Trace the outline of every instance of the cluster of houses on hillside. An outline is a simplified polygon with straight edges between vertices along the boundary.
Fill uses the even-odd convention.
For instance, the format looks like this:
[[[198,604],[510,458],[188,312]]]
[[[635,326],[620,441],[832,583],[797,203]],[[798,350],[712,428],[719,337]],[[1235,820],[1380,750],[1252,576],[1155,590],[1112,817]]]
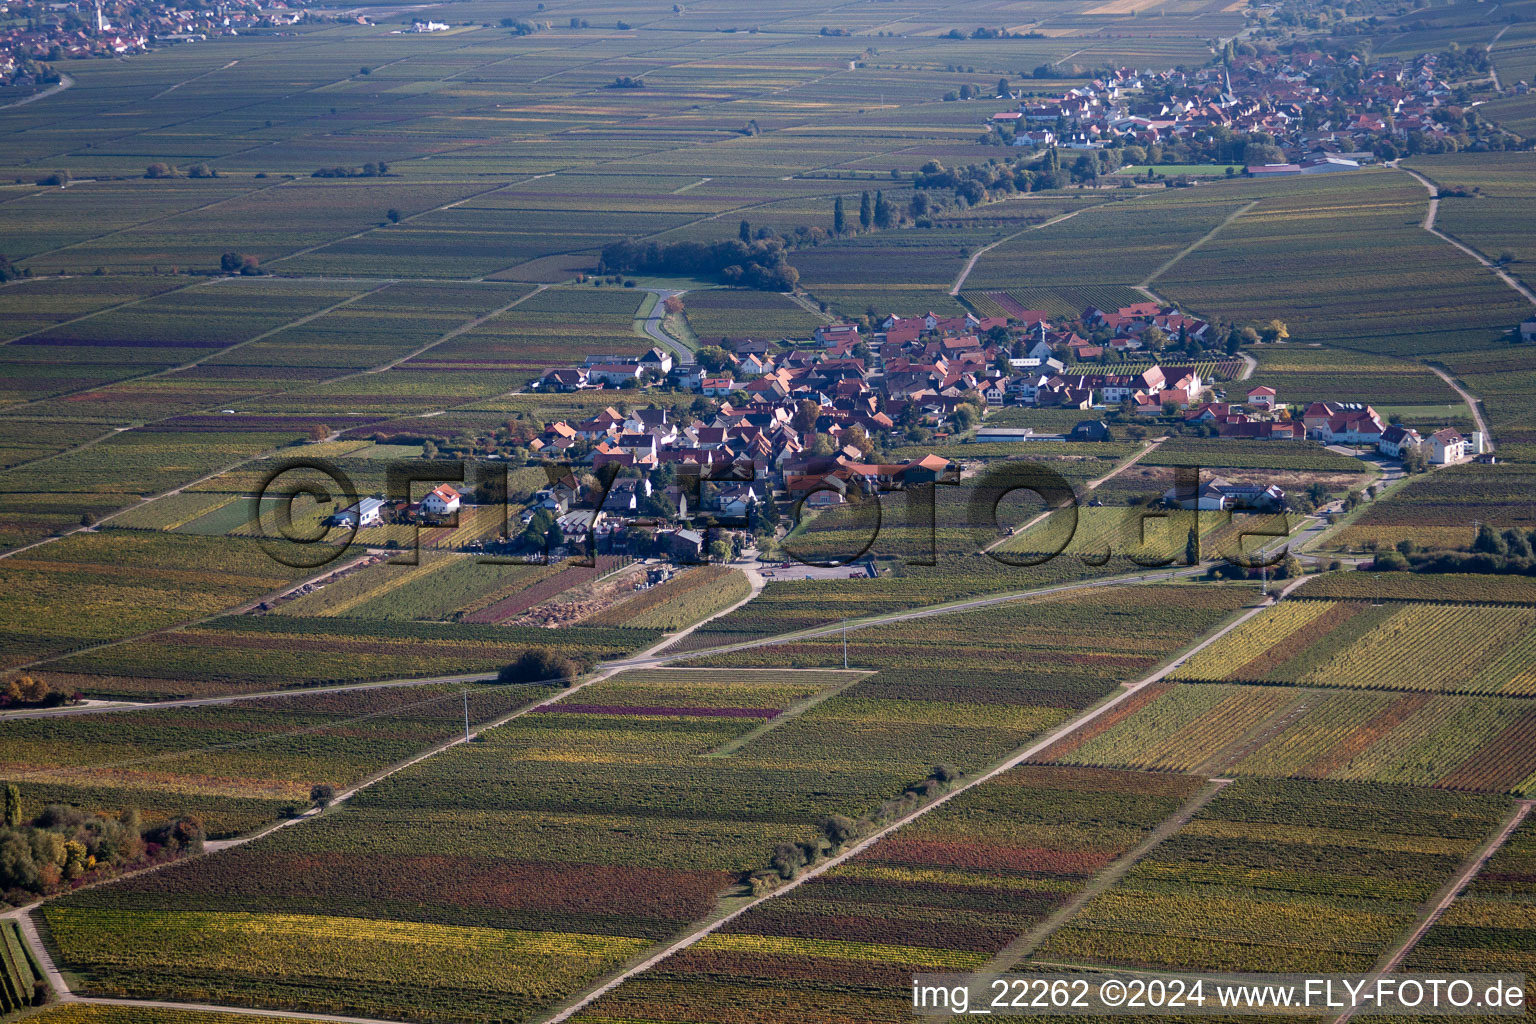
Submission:
[[[1390,458],[1403,458],[1409,451],[1422,447],[1428,464],[1449,465],[1471,458],[1490,458],[1482,432],[1464,435],[1452,428],[1444,428],[1423,436],[1411,427],[1385,422],[1377,411],[1366,403],[1311,402],[1298,416],[1279,402],[1276,390],[1266,385],[1249,388],[1246,403],[1206,402],[1183,412],[1185,422],[1212,426],[1219,437],[1252,440],[1312,440],[1331,445],[1373,448]]]
[[[303,12],[279,0],[262,3],[218,3],[181,5],[155,0],[140,3],[127,0],[70,0],[66,2],[7,2],[0,4],[0,15],[8,15],[11,23],[0,28],[0,84],[23,89],[39,85],[35,62],[77,58],[118,56],[142,52],[159,43],[187,42],[294,24],[303,17]]]
[[[1293,163],[1249,166],[1255,174],[1306,174],[1355,169],[1374,160],[1373,147],[1378,141],[1421,133],[1426,139],[1450,138],[1449,120],[1460,120],[1461,110],[1453,105],[1454,90],[1439,76],[1437,55],[1428,53],[1411,62],[1384,59],[1368,66],[1356,55],[1342,60],[1317,50],[1232,57],[1228,65],[1151,73],[1122,69],[1047,100],[1021,99],[1015,108],[992,114],[989,125],[1013,145],[1097,150],[1112,141],[1149,147],[1197,139],[1222,129],[1237,133],[1264,133],[1273,137]],[[1342,116],[1318,118],[1317,111],[1340,111]]]
[[[662,383],[707,397],[728,399],[741,411],[758,412],[811,401],[838,422],[857,422],[872,434],[917,424],[939,426],[964,402],[978,406],[1027,405],[1078,410],[1130,401],[1139,412],[1159,412],[1196,403],[1209,384],[1197,367],[1150,363],[1128,371],[1086,369],[1076,364],[1152,353],[1167,343],[1199,347],[1213,331],[1208,323],[1151,302],[1106,311],[1091,307],[1066,326],[1054,327],[1046,311],[1023,309],[1003,292],[995,297],[1008,316],[953,315],[885,316],[869,334],[855,323],[833,323],[815,329],[813,344],[784,346],[754,339],[718,339],[725,361],[710,368],[697,363],[677,363],[659,347],[637,355],[590,354],[581,365],[548,369],[533,386],[538,390],[633,389],[649,383]],[[1098,342],[1083,337],[1078,330],[1093,334]]]

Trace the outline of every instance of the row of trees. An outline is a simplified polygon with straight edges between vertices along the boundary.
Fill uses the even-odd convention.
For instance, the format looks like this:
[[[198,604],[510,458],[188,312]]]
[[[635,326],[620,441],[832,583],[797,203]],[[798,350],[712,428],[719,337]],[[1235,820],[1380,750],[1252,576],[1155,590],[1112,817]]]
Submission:
[[[1499,531],[1487,524],[1481,524],[1469,549],[1455,551],[1423,548],[1411,540],[1403,540],[1393,549],[1377,552],[1371,566],[1378,571],[1410,571],[1426,573],[1475,573],[1497,575],[1521,575],[1536,576],[1536,530],[1524,531],[1512,528]]]
[[[180,173],[172,164],[162,162],[148,164],[144,178],[149,179],[166,179],[178,177]],[[206,163],[200,163],[189,166],[184,172],[187,177],[196,179],[213,178],[219,177],[217,170]]]
[[[629,272],[708,277],[728,285],[775,291],[791,291],[797,285],[800,273],[788,262],[783,239],[773,237],[747,242],[736,238],[714,243],[683,241],[661,246],[653,242],[617,241],[604,247],[599,258],[598,273]]]
[[[45,680],[28,675],[10,679],[6,684],[4,693],[0,695],[0,706],[19,707],[54,707],[66,703],[72,699],[72,695],[66,691],[56,690]]]
[[[315,178],[350,178],[383,176],[389,174],[389,165],[383,161],[365,163],[362,167],[347,167],[339,166],[319,168],[311,175]]]

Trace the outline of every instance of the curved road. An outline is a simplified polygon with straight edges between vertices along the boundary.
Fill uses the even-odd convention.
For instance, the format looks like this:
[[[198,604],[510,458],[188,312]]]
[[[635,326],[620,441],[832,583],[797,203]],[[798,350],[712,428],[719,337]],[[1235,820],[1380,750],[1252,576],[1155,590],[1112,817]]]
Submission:
[[[661,326],[665,316],[665,303],[670,298],[685,294],[685,290],[649,289],[657,296],[657,300],[650,314],[643,323],[644,332],[674,355],[680,365],[692,365],[695,361],[694,353],[685,345],[665,332]]]
[[[1536,293],[1519,280],[1474,248],[1443,232],[1436,227],[1436,223],[1440,199],[1438,187],[1433,181],[1415,170],[1399,165],[1399,168],[1420,182],[1430,194],[1428,209],[1421,225],[1423,229],[1435,235],[1473,258],[1492,272],[1505,284],[1531,303],[1536,306]]]

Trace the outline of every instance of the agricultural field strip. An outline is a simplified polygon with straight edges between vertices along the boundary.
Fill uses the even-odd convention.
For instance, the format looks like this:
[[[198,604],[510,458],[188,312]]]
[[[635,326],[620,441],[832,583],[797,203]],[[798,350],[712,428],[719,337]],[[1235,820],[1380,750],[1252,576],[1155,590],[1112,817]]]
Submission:
[[[513,181],[503,182],[469,196],[402,218],[401,223],[405,223],[430,214],[439,213],[456,207],[473,199],[535,180],[555,176],[565,171],[577,169],[597,169],[609,163],[629,163],[633,158],[625,157],[611,161],[600,161],[596,163],[574,163],[556,170],[528,176]],[[745,203],[713,214],[699,216],[694,220],[641,237],[648,238],[686,227],[732,215],[765,205],[772,205],[781,201],[778,197]],[[334,244],[358,239],[380,229],[380,225],[374,225],[352,234],[306,247],[266,261],[269,265],[315,252]],[[461,69],[436,81],[446,81],[459,75],[497,65],[513,59],[515,57],[502,57]],[[558,75],[554,74],[533,80],[530,84],[536,84],[547,78],[563,76],[581,67],[604,64],[612,60],[612,54],[606,54],[601,58],[586,65],[576,65],[561,71]],[[645,74],[660,70],[672,70],[686,67],[699,62],[696,57],[684,61],[648,69],[637,76],[643,78]],[[834,71],[811,82],[798,82],[773,90],[770,95],[818,82],[843,72]],[[550,140],[563,135],[586,130],[585,125],[534,137]],[[743,51],[735,56],[739,59],[759,50],[773,50],[780,44],[776,41],[757,48]],[[457,152],[461,149],[474,149],[474,145],[462,147],[450,147],[437,151],[433,155],[441,157]],[[599,96],[601,87],[570,93],[570,99],[580,96]],[[279,143],[266,143],[228,155],[246,155],[258,149]],[[718,143],[702,142],[689,147],[669,147],[655,152],[669,152],[674,148],[695,148]],[[813,123],[810,119],[797,124],[782,126],[780,131]],[[634,58],[641,58],[654,51],[648,50],[641,50],[629,55]],[[523,261],[518,262],[491,272],[493,274],[508,271]],[[379,65],[382,68],[411,59],[407,57]],[[651,114],[640,117],[641,121],[656,117],[671,116],[667,114]],[[467,43],[451,52],[458,52],[478,43]],[[833,189],[824,194],[828,196],[839,194],[843,190]],[[661,48],[663,52],[671,50],[674,44],[669,43]],[[312,91],[330,86],[319,86],[304,92]],[[488,274],[474,280],[483,280]],[[823,168],[807,168],[807,170],[817,170]],[[108,232],[104,237],[118,232]],[[731,100],[721,100],[721,104]],[[568,252],[580,250],[565,250]],[[133,228],[124,228],[125,231]],[[279,99],[290,98],[286,96]],[[186,212],[199,212],[195,210]]]
[[[1442,915],[1529,815],[1533,807],[1533,800],[1518,801],[1503,825],[1466,864],[1461,872],[1442,888],[1430,909],[1410,932],[1388,952],[1384,953],[1380,964],[1372,974],[1372,982],[1393,971]],[[1354,1016],[1354,1008],[1349,1008],[1334,1018],[1332,1024],[1344,1024]]]
[[[548,284],[540,284],[532,290],[507,304],[462,324],[413,351],[382,365],[314,382],[309,385],[330,384],[386,371],[480,326],[549,288]],[[94,524],[98,526],[126,512],[167,496],[176,494],[243,466],[270,456],[280,449],[272,449],[237,461],[196,479],[142,499],[101,517]],[[0,553],[0,558],[6,558],[41,546],[91,527],[78,526],[61,533],[18,547]],[[199,411],[206,413],[215,407],[211,406]],[[269,394],[280,395],[286,392],[280,390]],[[254,338],[240,344],[246,344],[260,339]],[[295,325],[285,324],[279,330]],[[365,297],[361,295],[350,301]]]
[[[149,630],[127,637],[106,641],[56,653],[24,664],[13,666],[13,671],[19,671],[62,658],[148,638],[163,633],[204,624],[231,615],[241,614],[254,608],[262,602],[272,600],[338,571],[336,566],[325,566],[317,573],[304,579],[287,583],[234,607],[215,612],[209,615]],[[46,542],[43,541],[0,554],[0,559]],[[340,568],[346,568],[371,556],[364,553]],[[91,529],[82,527],[70,533]],[[62,534],[49,540],[59,539],[68,534]]]
[[[248,198],[282,186],[285,182],[281,180],[273,183],[234,193],[197,207],[184,210],[178,210],[137,223],[114,229],[51,249],[27,255],[26,259],[43,258],[85,244],[99,241],[144,227],[183,216],[202,213],[229,202]],[[80,182],[76,187],[87,186],[92,182]]]
[[[708,922],[639,963],[622,971],[563,1006],[555,1013],[542,1019],[542,1024],[560,1024],[626,981],[696,943],[765,902],[793,891],[801,885],[861,854],[887,836],[967,791],[1016,767],[1133,697],[1143,689],[1165,678],[1188,658],[1201,651],[1271,605],[1265,603],[1250,608],[1141,679],[1122,685],[1120,692],[1062,724],[936,798],[886,825],[842,852],[824,860],[764,895],[751,900],[728,913]]]
[[[399,282],[395,280],[386,280],[371,289],[349,297],[327,307],[225,347],[211,350],[200,358],[174,366],[112,381],[114,387],[193,369],[212,359],[225,356],[241,348],[264,340],[283,331],[299,327],[377,293]],[[11,412],[37,405],[50,404],[72,396],[98,390],[102,385],[92,384],[84,387],[14,404],[4,408]],[[97,438],[84,444],[33,461],[42,462],[78,450],[103,438]],[[244,396],[253,400],[284,393],[275,391]],[[210,284],[223,279],[215,278],[198,284]],[[151,422],[162,422],[181,413]]]
[[[1130,871],[1132,867],[1155,848],[1188,824],[1191,819],[1234,780],[1225,778],[1213,778],[1198,792],[1161,823],[1135,847],[1099,871],[1079,892],[1040,922],[998,951],[987,964],[976,972],[977,977],[986,977],[1010,971],[1038,948],[1061,926],[1069,920],[1091,900],[1112,887]]]
[[[709,751],[700,756],[715,757],[729,756],[767,733],[829,699],[839,695],[845,690],[868,676],[876,674],[875,670],[850,670],[842,670],[849,675],[846,682],[827,688],[812,696],[791,706],[747,733],[729,741],[715,750]],[[715,671],[710,669],[691,669],[687,671]],[[822,671],[840,671],[835,669]]]
[[[1153,297],[1150,286],[1158,278],[1170,270],[1188,255],[1200,248],[1230,224],[1256,206],[1262,200],[1256,199],[1232,211],[1221,221],[1207,232],[1155,269],[1135,287]]]
[[[378,718],[398,714],[451,699],[460,699],[470,689],[442,694],[423,700],[356,715],[349,718],[329,720],[287,731],[262,734],[224,743],[168,750],[113,762],[73,764],[66,769],[71,774],[111,770],[162,761],[175,760],[197,754],[246,748],[271,741],[288,739],[353,725]],[[46,767],[26,771],[10,772],[7,778],[17,780],[56,776],[62,770],[58,767]],[[107,709],[119,711],[138,711],[162,706],[150,704]],[[306,694],[318,691],[302,691]]]
[[[1148,676],[1123,688],[1119,694],[1052,731],[1040,740],[1009,756],[1005,761],[935,801],[898,820],[842,854],[827,861],[782,888],[750,902],[729,915],[707,924],[704,929],[690,934],[639,965],[629,969],[560,1012],[551,1022],[565,1019],[624,980],[707,935],[771,896],[780,894],[859,853],[895,829],[975,785],[980,784],[1017,765],[1124,701],[1142,688],[1167,676],[1186,660],[1269,606],[1263,603],[1248,610]],[[541,707],[546,701],[542,699],[474,729],[467,737],[457,737],[439,744],[406,761],[390,767],[336,795],[334,807],[356,794],[393,774]],[[615,662],[567,690],[563,699],[587,686],[632,668],[650,668],[666,664],[671,658],[654,654],[656,647],[638,657]],[[40,960],[65,1000],[74,999],[37,935],[28,912],[39,904],[34,903],[11,913],[20,918],[31,946],[44,952]],[[299,818],[283,820],[248,836],[208,843],[204,851],[209,854],[243,844],[325,812],[312,810]],[[879,623],[897,621],[990,604],[1017,596],[982,599],[936,609],[917,609],[878,617]],[[1129,577],[1129,581],[1163,579],[1189,575],[1199,569]],[[223,703],[233,698],[214,698],[203,700],[171,702],[145,707]],[[1038,593],[1105,585],[1106,581],[1095,581],[1088,584],[1049,588]],[[147,1001],[116,1001],[148,1006],[177,1006],[194,1005]],[[316,1018],[321,1019],[363,1020],[371,1024],[390,1024],[365,1018]],[[816,635],[826,631],[802,632],[793,636]],[[734,647],[764,646],[763,641]],[[381,685],[410,685],[415,680]],[[248,1011],[256,1015],[271,1016],[271,1012]],[[451,681],[465,677],[449,677],[438,681]],[[93,709],[76,709],[75,713],[88,712]],[[470,679],[491,678],[484,674]],[[865,620],[865,624],[875,624],[876,620]]]
[[[260,97],[247,104],[223,109],[220,113],[226,117],[248,108],[257,108],[281,103],[299,96],[334,89],[351,81],[350,77],[319,83],[294,92],[274,97]],[[193,124],[207,116],[205,112],[199,112],[193,116],[179,120],[170,121],[155,127],[152,131],[163,132]],[[131,141],[146,131],[141,128],[135,128],[121,135],[111,137],[102,141],[115,143]],[[70,155],[71,150],[65,150],[36,158],[37,163],[47,163],[63,159]],[[303,42],[314,42],[324,48],[329,42],[323,29],[309,35]],[[410,55],[375,65],[375,69],[382,69],[411,60]],[[278,143],[264,143],[237,152],[242,155]],[[278,54],[278,47],[259,53],[262,58]],[[468,48],[469,42],[451,52]],[[311,115],[310,120],[319,120],[319,115]],[[18,133],[26,129],[18,129]]]
[[[1187,578],[1207,571],[1198,566],[1169,571],[1152,571],[1056,585],[886,613],[827,626],[820,626],[731,644],[674,653],[662,653],[663,649],[710,621],[730,613],[751,600],[751,596],[680,633],[668,635],[650,649],[632,657],[608,663],[605,672],[662,667],[675,661],[725,654],[857,630],[1075,590]],[[483,681],[495,678],[495,672],[389,680],[303,691],[309,693],[345,689],[426,685],[434,683]],[[268,691],[261,693],[202,698],[188,698],[143,705],[149,708],[195,706],[274,696],[292,691]],[[193,622],[177,624],[69,652],[71,656],[206,622],[230,614],[228,610]],[[35,717],[102,713],[120,708],[88,706],[11,713],[1,717]],[[282,592],[299,587],[335,570],[329,566],[315,577],[283,586]],[[1300,577],[1281,592],[1282,596],[1305,579]],[[253,606],[271,595],[254,599],[244,607]]]
[[[1031,231],[1053,226],[1074,217],[1079,213],[1109,205],[1109,201],[1084,207],[1061,214],[1003,237],[979,249],[971,255],[963,269],[961,270],[949,292],[953,296],[958,296],[966,280],[980,258],[999,246]]]
[[[1462,399],[1469,409],[1475,425],[1478,430],[1482,432],[1486,441],[1488,450],[1492,451],[1494,447],[1494,438],[1485,421],[1482,411],[1481,400],[1476,397],[1449,374],[1440,368],[1432,366],[1428,368],[1447,383]]]
[[[1439,204],[1439,188],[1432,180],[1412,169],[1403,167],[1404,171],[1424,186],[1431,196],[1422,226],[1424,230],[1440,238],[1475,259],[1502,282],[1532,304],[1536,306],[1536,293],[1473,247],[1444,232],[1435,226]]]

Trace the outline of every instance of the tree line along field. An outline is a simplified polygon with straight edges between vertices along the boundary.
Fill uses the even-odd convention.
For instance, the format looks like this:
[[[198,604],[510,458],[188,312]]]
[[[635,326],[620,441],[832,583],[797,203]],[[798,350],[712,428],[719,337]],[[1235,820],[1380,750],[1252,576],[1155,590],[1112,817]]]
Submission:
[[[967,771],[992,762],[1157,658],[1145,648],[1175,643],[1171,630],[1145,626],[1139,654],[1081,656],[1083,605],[1061,609],[1056,669],[1045,667],[1051,634],[1041,631],[1026,671],[1004,638],[1036,618],[1030,605],[945,616],[956,640],[919,642],[911,633],[890,629],[850,637],[850,659],[877,674],[744,668],[627,673],[595,684],[393,776],[351,799],[344,811],[229,852],[51,904],[48,926],[68,963],[89,975],[88,989],[360,1013],[476,1019],[532,1014],[703,915],[743,872],[763,867],[775,844],[809,837],[823,813],[863,816],[944,761]],[[1232,590],[1195,588],[1180,604],[1177,617],[1199,630],[1227,615],[1240,597]],[[324,978],[308,973],[301,950],[323,948],[331,965]],[[442,942],[464,951],[445,966],[419,960]],[[817,793],[792,784],[808,764],[818,765]],[[1095,591],[1081,597],[1100,611],[1117,608],[1112,596]],[[260,938],[277,919],[288,940]],[[936,673],[955,682],[944,689],[930,683]]]
[[[312,786],[329,783],[339,792],[432,744],[452,737],[462,729],[466,698],[471,722],[479,724],[558,691],[556,687],[441,684],[261,698],[213,706],[33,718],[10,722],[0,736],[0,776],[19,786],[24,806],[66,803],[114,814],[133,807],[150,820],[168,820],[178,814],[196,815],[212,838],[228,838],[269,824],[285,809],[307,807]]]

